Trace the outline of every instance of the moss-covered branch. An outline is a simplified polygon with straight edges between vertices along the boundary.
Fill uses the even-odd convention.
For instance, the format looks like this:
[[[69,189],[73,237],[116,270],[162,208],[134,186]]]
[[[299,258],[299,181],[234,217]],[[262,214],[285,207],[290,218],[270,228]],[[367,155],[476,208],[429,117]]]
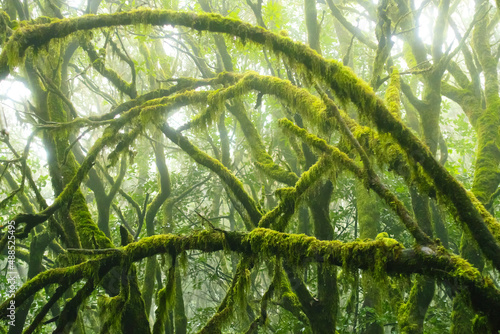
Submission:
[[[178,254],[186,250],[199,250],[206,252],[229,250],[247,255],[269,258],[278,254],[291,265],[296,265],[311,261],[334,265],[372,270],[379,273],[400,274],[420,273],[438,278],[455,287],[469,289],[474,307],[490,316],[500,307],[500,293],[490,278],[483,277],[479,271],[457,256],[448,254],[442,247],[433,248],[425,247],[413,249],[406,249],[394,239],[382,238],[372,241],[360,241],[348,243],[337,241],[322,241],[310,236],[288,234],[266,229],[258,228],[249,233],[210,231],[198,231],[188,236],[170,235],[158,235],[145,238],[121,248],[74,266],[49,270],[38,275],[23,286],[16,294],[16,306],[21,305],[27,298],[46,286],[52,284],[71,284],[84,278],[101,277],[112,268],[121,264],[125,258],[132,262],[161,253]],[[10,300],[6,300],[0,307],[0,315],[5,316]],[[491,318],[496,329],[500,329],[499,319]]]
[[[109,145],[115,141],[117,133],[121,128],[135,119],[140,115],[143,117],[143,121],[147,122],[158,116],[159,113],[163,111],[181,107],[187,104],[198,103],[202,101],[206,101],[207,96],[207,92],[191,92],[191,91],[172,96],[151,100],[139,106],[132,108],[118,118],[111,121],[109,126],[105,130],[101,138],[96,141],[82,162],[77,172],[58,197],[54,200],[53,204],[36,214],[18,214],[13,218],[18,224],[26,224],[18,237],[26,237],[28,232],[37,225],[45,221],[64,204],[69,202],[73,199],[73,195],[78,191],[81,183],[93,165],[98,155],[104,147]],[[96,239],[103,232],[95,228],[85,230],[87,235],[80,236],[92,241],[92,233]],[[79,205],[86,205],[83,203],[72,203],[72,206]],[[78,200],[83,201],[83,196]]]
[[[317,137],[298,127],[288,120],[282,119],[279,124],[288,132],[296,136],[318,151],[331,155],[334,160],[341,166],[352,172],[355,176],[363,180],[367,186],[374,190],[396,213],[410,233],[411,233],[418,243],[423,244],[431,244],[433,243],[427,234],[423,232],[404,205],[392,192],[383,185],[378,177],[374,174],[362,169],[344,153],[337,148],[327,144],[324,140]]]
[[[272,157],[268,154],[257,130],[248,116],[243,103],[237,99],[253,88],[247,82],[261,79],[256,73],[250,72],[243,76],[230,73],[224,73],[218,76],[218,80],[214,80],[213,83],[225,82],[229,87],[215,91],[209,98],[209,106],[192,120],[179,128],[179,131],[213,122],[217,119],[224,109],[224,101],[231,99],[235,99],[232,104],[226,104],[229,111],[235,116],[238,121],[250,147],[252,155],[258,168],[262,169],[267,175],[278,181],[291,186],[297,181],[297,176],[292,172],[286,171],[278,165],[274,163]]]
[[[211,157],[194,146],[188,139],[165,123],[160,128],[163,133],[173,142],[178,145],[198,163],[203,165],[210,169],[219,176],[224,183],[226,183],[229,188],[242,204],[245,208],[255,226],[257,226],[262,216],[262,215],[255,201],[251,197],[243,188],[243,184],[219,161]]]
[[[334,164],[332,157],[323,156],[307,170],[301,176],[297,181],[294,187],[281,188],[276,190],[276,195],[280,198],[280,202],[275,208],[264,215],[259,223],[259,227],[270,228],[280,231],[284,231],[288,224],[290,217],[294,214],[298,201],[317,184],[322,177],[328,176],[329,171],[331,171]]]
[[[129,97],[133,99],[137,97],[137,93],[134,82],[128,83],[124,80],[112,69],[106,67],[104,59],[96,52],[93,44],[88,41],[83,41],[80,43],[82,47],[86,52],[90,59],[92,65],[96,71],[106,78],[121,92],[128,95]]]

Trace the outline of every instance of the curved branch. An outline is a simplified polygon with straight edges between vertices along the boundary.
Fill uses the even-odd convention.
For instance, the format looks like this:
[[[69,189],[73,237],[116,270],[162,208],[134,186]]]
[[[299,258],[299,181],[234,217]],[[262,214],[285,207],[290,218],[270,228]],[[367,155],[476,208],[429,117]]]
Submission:
[[[287,56],[295,64],[301,65],[308,72],[327,83],[340,100],[353,102],[363,115],[372,121],[382,133],[390,134],[413,159],[420,164],[425,172],[433,181],[436,188],[456,214],[457,218],[466,224],[471,234],[487,258],[491,260],[496,268],[500,270],[500,225],[483,206],[472,193],[468,192],[433,156],[424,143],[420,140],[402,123],[391,114],[383,102],[366,83],[338,61],[326,60],[311,49],[304,45],[247,23],[213,14],[198,14],[187,12],[176,12],[168,10],[156,10],[143,9],[127,12],[81,17],[56,21],[48,24],[33,26],[17,29],[5,45],[0,56],[0,81],[10,73],[10,68],[18,65],[28,47],[38,47],[47,43],[52,39],[65,37],[77,31],[123,25],[141,24],[162,25],[183,25],[199,31],[206,30],[213,32],[220,32],[240,37],[242,42],[251,41],[265,46],[277,53]]]
[[[437,278],[456,288],[467,288],[471,293],[473,306],[488,315],[492,321],[500,321],[491,318],[500,306],[500,293],[491,279],[482,276],[480,272],[463,259],[448,253],[442,247],[434,248],[425,247],[412,249],[406,249],[394,239],[386,238],[378,238],[372,241],[360,241],[345,243],[338,241],[326,241],[303,235],[294,235],[261,228],[258,228],[249,233],[212,231],[198,231],[188,236],[181,236],[168,234],[147,237],[121,248],[121,251],[115,251],[71,267],[52,269],[38,275],[23,286],[15,295],[16,306],[20,305],[29,297],[44,287],[51,284],[71,284],[90,275],[101,277],[112,268],[121,264],[126,259],[133,262],[161,253],[178,254],[183,251],[196,249],[205,252],[212,252],[226,250],[263,258],[274,257],[277,253],[292,266],[309,262],[321,262],[326,264],[370,270],[380,273],[386,272],[390,274],[405,274],[418,273]],[[11,298],[0,305],[0,316],[5,319]],[[495,329],[499,329],[499,324],[495,323]]]
[[[128,95],[129,97],[133,99],[137,97],[137,92],[135,86],[135,81],[128,83],[124,80],[113,70],[105,66],[105,62],[103,58],[101,58],[95,50],[93,44],[88,41],[82,41],[80,44],[90,58],[92,65],[100,74],[106,78],[121,92]]]

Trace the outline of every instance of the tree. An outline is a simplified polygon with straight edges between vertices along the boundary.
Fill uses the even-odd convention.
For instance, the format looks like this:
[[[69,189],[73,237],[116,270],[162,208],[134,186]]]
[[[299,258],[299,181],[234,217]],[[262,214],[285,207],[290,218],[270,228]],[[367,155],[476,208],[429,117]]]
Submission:
[[[423,3],[417,8],[412,0],[343,3],[258,1],[234,2],[201,0],[183,5],[174,1],[134,3],[90,1],[86,3],[4,0],[1,15],[0,79],[14,87],[26,87],[30,92],[3,96],[2,217],[6,217],[0,241],[6,273],[0,311],[8,333],[56,332],[145,333],[297,332],[318,333],[346,332],[383,333],[386,326],[404,334],[449,330],[453,333],[495,333],[500,330],[498,274],[500,267],[500,226],[495,214],[500,180],[498,62],[500,51],[491,51],[499,34],[497,10],[486,1]],[[366,21],[353,20],[354,15],[363,15]]]

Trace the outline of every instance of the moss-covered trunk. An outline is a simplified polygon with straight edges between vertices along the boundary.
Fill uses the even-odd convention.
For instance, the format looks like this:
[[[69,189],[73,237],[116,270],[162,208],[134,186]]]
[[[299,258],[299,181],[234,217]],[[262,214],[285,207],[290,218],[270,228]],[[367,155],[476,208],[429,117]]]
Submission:
[[[420,115],[420,132],[423,140],[434,157],[437,153],[440,137],[440,128],[439,121],[441,109],[441,79],[443,75],[445,63],[442,50],[443,46],[443,37],[448,15],[449,1],[443,0],[439,2],[438,19],[434,24],[434,35],[430,50],[434,65],[420,76],[423,84],[422,100],[418,100],[410,88],[406,88],[405,94],[413,105]],[[423,334],[425,316],[435,292],[435,283],[433,279],[417,275],[407,301],[400,309],[399,320],[399,325],[403,333]],[[421,229],[430,237],[434,235],[430,201],[427,195],[421,193],[411,186],[410,193],[414,215]],[[405,39],[405,59],[408,65],[417,67],[427,61],[426,48],[417,33],[410,33]],[[403,1],[398,1],[399,7],[399,16],[402,20],[402,26],[406,28],[419,24],[419,14],[414,12],[415,8],[413,2]],[[439,217],[435,214],[435,224],[439,229],[441,237],[444,230],[441,225]],[[411,125],[416,126],[415,121]]]
[[[310,321],[314,333],[331,333],[336,327],[339,298],[337,284],[337,268],[318,263],[317,269],[318,283],[318,292],[317,297],[319,301],[316,309],[314,313],[306,313]],[[316,187],[316,188],[310,196],[309,205],[314,225],[314,235],[321,240],[333,240],[333,227],[330,220],[329,211],[329,207],[333,186],[330,181],[326,181]]]
[[[380,213],[380,209],[377,203],[377,198],[374,193],[369,193],[361,181],[356,181],[356,200],[357,216],[360,236],[360,239],[375,239],[379,231]],[[377,282],[372,273],[364,272],[361,279],[361,283],[364,293],[363,308],[373,309],[373,312],[367,310],[365,319],[361,319],[360,333],[365,334],[382,334],[384,329],[381,323],[377,319],[381,316],[382,308],[381,298],[383,287]]]

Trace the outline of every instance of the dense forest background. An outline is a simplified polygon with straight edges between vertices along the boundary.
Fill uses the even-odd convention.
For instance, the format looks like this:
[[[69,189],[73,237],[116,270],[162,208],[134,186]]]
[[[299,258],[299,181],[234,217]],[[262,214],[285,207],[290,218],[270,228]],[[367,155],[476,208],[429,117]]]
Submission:
[[[0,15],[0,247],[1,333],[366,333],[498,333],[500,329],[500,224],[498,220],[500,169],[500,103],[498,69],[500,54],[500,2],[445,0],[322,0],[201,0],[197,1],[153,0],[2,0]]]

